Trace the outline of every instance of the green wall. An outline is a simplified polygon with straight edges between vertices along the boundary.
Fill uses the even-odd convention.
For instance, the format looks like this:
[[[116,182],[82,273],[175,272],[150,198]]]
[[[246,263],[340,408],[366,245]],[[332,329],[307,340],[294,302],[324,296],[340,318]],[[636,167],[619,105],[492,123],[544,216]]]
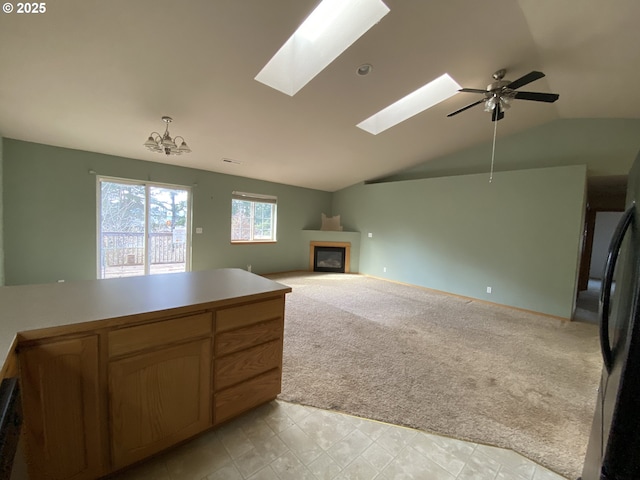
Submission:
[[[495,171],[503,171],[573,165],[588,165],[588,176],[627,175],[638,151],[638,133],[640,129],[640,119],[560,119],[519,133],[504,137],[500,135],[500,122],[498,126],[495,157]],[[469,174],[487,172],[490,167],[492,141],[480,145],[426,162],[413,168],[376,180],[380,182]],[[485,162],[478,162],[479,158],[485,158]]]
[[[3,173],[5,281],[8,285],[89,279],[96,277],[96,175],[92,174],[192,186],[193,196],[193,227],[203,227],[204,234],[192,236],[192,268],[196,270],[226,267],[246,268],[249,263],[256,274],[308,269],[308,240],[302,231],[319,229],[321,213],[340,216],[345,231],[361,232],[358,272],[568,318],[572,315],[585,197],[586,167],[582,165],[524,170],[496,173],[490,185],[486,173],[358,185],[331,193],[210,172],[19,141],[3,139]],[[278,196],[278,243],[261,245],[230,245],[230,196],[233,189]],[[494,290],[486,294],[487,285]]]
[[[482,174],[371,184],[359,184],[334,193],[332,211],[334,215],[340,215],[345,229],[361,231],[360,272],[366,274],[567,318],[571,317],[573,312],[585,197],[586,167],[582,165],[496,173],[491,184],[487,174]],[[487,285],[492,287],[492,294],[486,294]]]
[[[100,175],[191,186],[193,195],[193,227],[203,227],[203,234],[192,234],[192,270],[229,267],[245,268],[251,263],[253,272],[260,273],[306,269],[308,260],[308,246],[303,243],[300,232],[305,229],[319,228],[321,213],[330,214],[331,193],[181,167],[25,142],[5,138],[3,143],[4,177],[4,243],[6,284],[10,285],[91,279],[96,277],[96,175],[88,172],[93,171]],[[235,190],[278,196],[278,242],[274,244],[252,245],[230,245],[231,193]]]

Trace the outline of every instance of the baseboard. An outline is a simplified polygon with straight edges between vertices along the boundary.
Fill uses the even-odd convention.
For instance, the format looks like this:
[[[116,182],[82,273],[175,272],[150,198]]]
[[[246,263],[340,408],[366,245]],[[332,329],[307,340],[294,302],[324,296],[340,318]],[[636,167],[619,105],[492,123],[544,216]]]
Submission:
[[[432,292],[458,298],[470,301],[478,302],[489,305],[523,312],[530,313],[565,322],[571,322],[572,318],[563,317],[528,309],[498,303],[476,298],[453,293],[413,284],[389,279],[367,274],[361,274],[368,277],[369,277],[394,283],[421,289]]]
[[[440,294],[458,298],[470,301],[478,302],[497,307],[529,313],[564,322],[572,322],[572,318],[563,317],[542,312],[498,303],[445,291],[435,289],[405,282],[389,279],[368,274],[364,274],[357,272],[352,272],[350,273],[345,273],[342,275],[359,275],[402,285],[420,289]],[[314,272],[306,270],[295,270],[291,271],[276,272],[260,275],[267,277],[271,275],[302,274],[307,274],[314,273],[321,274],[324,272]]]

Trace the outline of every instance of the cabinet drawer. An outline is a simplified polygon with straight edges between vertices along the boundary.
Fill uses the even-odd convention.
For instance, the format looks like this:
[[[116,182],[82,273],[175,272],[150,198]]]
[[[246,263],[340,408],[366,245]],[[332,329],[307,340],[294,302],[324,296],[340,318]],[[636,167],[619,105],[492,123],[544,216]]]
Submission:
[[[241,384],[229,388],[215,394],[214,399],[214,417],[215,425],[234,417],[252,408],[275,398],[280,393],[281,387],[281,369],[275,369]]]
[[[270,370],[281,366],[282,356],[282,343],[279,339],[270,342],[220,358],[215,360],[215,369],[214,386],[217,391]]]
[[[108,333],[108,351],[110,357],[117,356],[178,342],[192,338],[211,334],[212,324],[212,314],[209,312],[200,314],[183,317],[115,330]]]
[[[226,331],[216,335],[215,344],[215,356],[221,356],[241,350],[276,339],[281,338],[283,334],[284,323],[282,318],[278,318],[270,321],[257,323],[257,324],[233,330]]]
[[[276,299],[219,310],[216,314],[216,332],[220,332],[245,326],[264,321],[282,317],[284,310],[284,298]]]

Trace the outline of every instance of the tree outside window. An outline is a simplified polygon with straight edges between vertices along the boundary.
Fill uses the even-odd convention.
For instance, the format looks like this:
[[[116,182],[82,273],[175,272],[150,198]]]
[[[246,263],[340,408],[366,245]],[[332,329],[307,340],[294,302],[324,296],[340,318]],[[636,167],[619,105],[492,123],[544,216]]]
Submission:
[[[276,242],[276,201],[275,197],[234,192],[232,200],[231,237],[231,242]]]

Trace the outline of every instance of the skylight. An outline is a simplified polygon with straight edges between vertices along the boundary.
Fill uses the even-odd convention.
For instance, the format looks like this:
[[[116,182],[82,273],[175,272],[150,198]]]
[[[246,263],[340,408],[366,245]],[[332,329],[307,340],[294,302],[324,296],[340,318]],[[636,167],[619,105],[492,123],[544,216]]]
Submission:
[[[423,86],[356,125],[360,128],[374,135],[376,135],[451,97],[462,87],[454,80],[446,73]]]
[[[389,12],[389,8],[380,0],[323,0],[257,75],[256,80],[288,95],[293,96],[304,86]]]

